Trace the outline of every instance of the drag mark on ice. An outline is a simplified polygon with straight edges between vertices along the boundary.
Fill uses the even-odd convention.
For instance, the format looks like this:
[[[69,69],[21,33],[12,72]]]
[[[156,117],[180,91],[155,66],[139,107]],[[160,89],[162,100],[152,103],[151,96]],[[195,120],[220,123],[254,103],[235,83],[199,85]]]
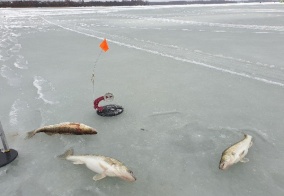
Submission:
[[[255,25],[235,24],[218,23],[208,22],[189,21],[185,20],[170,19],[164,18],[155,18],[147,17],[135,16],[131,16],[131,18],[133,18],[145,21],[154,21],[159,23],[163,22],[166,23],[170,23],[185,24],[195,26],[206,26],[210,27],[229,28],[241,29],[256,30],[274,31],[283,32],[284,30],[284,26],[273,26]],[[109,16],[116,17],[125,18],[129,18],[129,16],[128,15],[120,14],[108,14]]]
[[[274,81],[263,78],[253,76],[249,74],[234,71],[214,66],[205,63],[194,61],[196,60],[191,60],[174,56],[169,54],[163,53],[153,50],[142,48],[137,46],[124,43],[109,39],[107,41],[118,45],[121,46],[138,50],[157,55],[173,59],[179,61],[193,64],[211,69],[225,73],[227,73],[238,76],[246,78],[251,79],[273,85],[284,87],[284,83]],[[43,20],[49,23],[57,26],[66,30],[74,32],[91,37],[93,37],[102,40],[105,38],[101,37],[87,33],[86,33],[63,26],[52,22],[47,20],[46,19],[41,17]]]
[[[158,116],[165,115],[178,114],[182,114],[180,112],[176,111],[167,111],[163,112],[153,112],[153,114],[149,116]]]

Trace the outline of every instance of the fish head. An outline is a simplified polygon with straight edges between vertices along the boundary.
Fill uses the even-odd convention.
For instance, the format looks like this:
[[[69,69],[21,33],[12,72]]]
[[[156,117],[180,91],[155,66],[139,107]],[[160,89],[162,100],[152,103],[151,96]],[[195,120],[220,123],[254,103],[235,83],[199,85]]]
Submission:
[[[95,133],[96,135],[97,133],[96,129],[92,128],[91,127],[91,132]]]
[[[97,134],[97,132],[95,128],[88,126],[89,125],[80,124],[80,129],[81,129],[86,132],[90,132],[96,134]]]
[[[136,177],[134,175],[132,171],[125,167],[122,167],[118,169],[118,177],[124,180],[129,182],[133,182],[136,181]]]
[[[224,170],[228,169],[233,163],[233,157],[229,155],[226,155],[226,154],[222,156],[221,161],[220,159],[219,169]]]

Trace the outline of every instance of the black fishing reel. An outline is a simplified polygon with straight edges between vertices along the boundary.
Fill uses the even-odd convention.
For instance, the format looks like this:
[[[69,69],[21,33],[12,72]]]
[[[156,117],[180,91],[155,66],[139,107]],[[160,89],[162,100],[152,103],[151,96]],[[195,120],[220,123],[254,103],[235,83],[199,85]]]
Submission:
[[[103,107],[102,111],[97,111],[97,114],[101,116],[108,117],[115,116],[121,114],[123,111],[123,107],[118,105],[113,104],[109,104],[111,105],[101,106]]]
[[[123,111],[124,110],[122,106],[117,105],[113,104],[103,106],[99,106],[99,102],[103,100],[108,102],[113,100],[114,98],[113,94],[111,93],[106,93],[105,95],[98,98],[94,101],[94,107],[96,110],[98,115],[105,117],[110,117],[118,115],[122,113]]]

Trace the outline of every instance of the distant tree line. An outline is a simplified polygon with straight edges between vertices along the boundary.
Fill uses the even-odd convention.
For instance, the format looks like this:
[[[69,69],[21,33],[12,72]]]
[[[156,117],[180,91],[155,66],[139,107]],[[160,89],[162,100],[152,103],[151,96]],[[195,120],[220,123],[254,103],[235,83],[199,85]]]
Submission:
[[[176,5],[197,4],[213,4],[234,3],[238,3],[241,1],[225,0],[200,0],[178,1],[172,1],[154,2],[150,2],[142,0],[133,0],[111,1],[92,1],[84,2],[84,0],[80,1],[73,1],[69,0],[61,1],[42,1],[23,0],[19,1],[1,1],[0,3],[0,7],[13,7],[17,8],[30,7],[77,7],[98,6],[131,6],[152,5]],[[248,1],[243,1],[247,3],[250,2],[274,2],[279,0],[250,0]],[[283,2],[283,0],[278,1]]]
[[[170,1],[156,2],[150,2],[147,4],[152,5],[178,5],[195,4],[221,4],[238,3],[243,3],[260,2],[258,3],[265,2],[278,2],[278,0],[243,0],[244,1],[240,0],[196,0],[178,1],[174,1],[168,0]],[[284,0],[279,0],[280,1],[284,1]]]
[[[29,0],[27,1],[4,1],[0,2],[0,7],[13,7],[17,8],[30,7],[75,7],[94,6],[133,6],[144,5],[148,5],[148,1],[138,0],[133,0],[125,1],[127,0],[119,1],[94,1],[84,2],[83,0],[78,2],[68,0],[62,1],[33,1]]]

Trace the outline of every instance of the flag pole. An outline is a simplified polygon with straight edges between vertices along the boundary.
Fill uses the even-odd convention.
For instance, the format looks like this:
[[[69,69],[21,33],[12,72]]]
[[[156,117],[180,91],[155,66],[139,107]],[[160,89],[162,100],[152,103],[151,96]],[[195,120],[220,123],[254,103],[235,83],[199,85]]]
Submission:
[[[94,88],[95,74],[95,69],[98,61],[102,53],[103,50],[105,52],[109,49],[107,41],[105,38],[100,44],[100,48],[102,49],[98,55],[98,57],[97,57],[95,62],[94,65],[92,74],[91,79],[93,86],[93,98],[95,98],[94,92]]]
[[[2,167],[8,164],[14,160],[18,156],[18,152],[14,150],[9,148],[5,135],[1,122],[0,120],[0,135],[3,146],[4,149],[1,150],[0,155],[0,167]]]
[[[96,59],[95,63],[94,64],[92,75],[91,79],[93,86],[93,98],[95,98],[94,92],[94,88],[95,74],[95,69],[98,61],[102,53],[102,50],[101,50],[97,58]]]

